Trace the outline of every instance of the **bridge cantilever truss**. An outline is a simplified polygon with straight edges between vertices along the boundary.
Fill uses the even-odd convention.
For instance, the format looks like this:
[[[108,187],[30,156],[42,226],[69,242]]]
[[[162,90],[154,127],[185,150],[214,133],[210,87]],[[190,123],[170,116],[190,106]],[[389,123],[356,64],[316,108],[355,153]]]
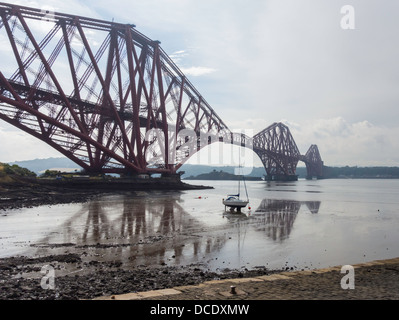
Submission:
[[[9,65],[1,68],[0,81],[0,118],[44,141],[88,171],[117,172],[131,171],[136,172],[173,172],[175,163],[181,162],[186,151],[182,147],[173,153],[170,146],[180,146],[184,144],[183,138],[175,136],[174,141],[170,141],[170,133],[186,129],[198,133],[204,130],[214,135],[228,128],[225,124],[161,48],[158,41],[153,41],[135,30],[134,26],[58,13],[49,13],[36,9],[0,3],[1,24],[0,29],[1,35],[9,40],[14,59],[9,61]],[[156,158],[162,152],[166,160],[163,168],[151,165],[151,158]],[[152,129],[158,129],[151,135],[146,134]],[[163,134],[162,145],[158,134]],[[168,159],[172,155],[177,159]]]
[[[0,2],[0,38],[9,43],[7,54],[0,60],[0,119],[5,121],[45,142],[82,167],[86,172],[103,173],[175,173],[188,158],[207,144],[218,141],[248,146],[245,142],[249,141],[262,160],[269,176],[294,176],[297,160],[308,159],[309,166],[317,157],[301,157],[288,128],[280,124],[274,124],[252,138],[232,133],[223,121],[162,49],[159,41],[153,41],[137,31],[134,25],[117,23],[14,5]]]
[[[267,173],[266,178],[269,180],[277,179],[275,180],[288,179],[296,179],[296,168],[300,154],[299,150],[294,140],[288,127],[281,123],[274,123],[254,136],[253,141],[254,151],[260,158],[265,167],[266,173]]]
[[[274,123],[257,134],[253,138],[253,150],[260,158],[265,167],[267,180],[297,180],[296,169],[298,161],[302,161],[306,164],[307,170],[307,178],[311,178],[315,177],[319,178],[323,178],[323,163],[317,145],[312,145],[305,155],[301,155],[293,137],[288,127],[282,123]]]
[[[307,178],[310,179],[314,177],[318,178],[322,178],[323,176],[323,167],[324,165],[320,154],[317,145],[311,145],[307,152],[306,152],[305,156],[301,156],[300,160],[301,160],[306,163],[307,171]]]

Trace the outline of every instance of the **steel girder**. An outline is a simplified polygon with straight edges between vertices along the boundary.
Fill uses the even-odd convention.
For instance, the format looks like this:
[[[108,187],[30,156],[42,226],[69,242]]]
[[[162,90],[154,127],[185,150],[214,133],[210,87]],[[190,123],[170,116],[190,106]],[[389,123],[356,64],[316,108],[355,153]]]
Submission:
[[[9,46],[2,46],[6,52],[0,62],[0,118],[50,145],[89,172],[102,173],[174,173],[192,155],[206,145],[217,141],[252,148],[262,160],[268,177],[291,177],[295,175],[298,160],[305,161],[311,174],[320,173],[314,164],[321,165],[314,152],[301,156],[288,127],[280,123],[274,123],[253,137],[232,133],[201,95],[162,49],[159,42],[152,40],[135,30],[134,25],[111,22],[8,4],[0,2],[0,40],[9,42]]]
[[[215,136],[229,131],[225,124],[162,49],[159,42],[150,39],[135,30],[133,25],[115,23],[54,12],[50,13],[37,9],[0,3],[0,36],[9,42],[9,55],[0,62],[0,118],[47,143],[89,172],[131,172],[135,173],[150,172],[162,172],[173,173],[183,162],[203,145],[196,142],[196,149],[186,142],[193,136],[197,141],[201,132]]]

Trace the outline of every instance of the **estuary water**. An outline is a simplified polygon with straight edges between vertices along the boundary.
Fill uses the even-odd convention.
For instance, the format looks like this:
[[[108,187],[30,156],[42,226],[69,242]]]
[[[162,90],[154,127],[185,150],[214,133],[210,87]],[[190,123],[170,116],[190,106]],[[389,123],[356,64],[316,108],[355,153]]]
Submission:
[[[302,180],[287,182],[247,181],[246,185],[250,203],[240,214],[233,214],[223,208],[222,199],[228,194],[237,193],[237,181],[185,181],[192,184],[213,185],[214,189],[203,190],[151,192],[127,192],[101,195],[85,203],[66,204],[4,211],[0,214],[0,258],[19,255],[36,257],[45,255],[76,252],[91,259],[116,261],[133,266],[142,265],[158,265],[183,266],[196,264],[210,270],[253,268],[262,266],[272,269],[290,268],[295,270],[319,268],[360,263],[380,259],[399,257],[399,180],[359,179],[328,179],[324,180]],[[246,198],[245,189],[241,188],[241,198]]]

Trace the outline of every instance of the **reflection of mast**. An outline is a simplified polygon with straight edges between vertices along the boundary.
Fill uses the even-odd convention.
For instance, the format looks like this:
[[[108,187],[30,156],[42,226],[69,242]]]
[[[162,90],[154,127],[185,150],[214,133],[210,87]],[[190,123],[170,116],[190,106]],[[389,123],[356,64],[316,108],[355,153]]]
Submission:
[[[232,223],[234,227],[237,231],[237,246],[238,262],[241,266],[241,250],[244,246],[244,242],[249,221],[248,217],[244,214],[229,214],[224,216]]]
[[[236,224],[238,228],[238,260],[241,264],[241,245],[243,248],[246,232],[246,228],[247,223],[243,223],[240,218],[240,220],[238,220]],[[244,224],[244,230],[243,237],[241,240],[241,230],[243,226]]]

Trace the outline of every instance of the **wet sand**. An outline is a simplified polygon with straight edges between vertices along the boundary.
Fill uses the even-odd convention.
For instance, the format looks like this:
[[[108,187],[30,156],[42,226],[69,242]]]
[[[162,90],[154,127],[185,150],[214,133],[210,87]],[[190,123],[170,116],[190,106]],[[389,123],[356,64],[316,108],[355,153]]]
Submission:
[[[226,270],[217,273],[208,271],[201,265],[193,265],[185,267],[168,266],[164,263],[149,266],[145,265],[136,266],[126,265],[119,261],[114,261],[107,259],[102,259],[92,250],[100,249],[111,253],[130,244],[119,244],[107,245],[101,244],[82,246],[70,243],[45,244],[46,249],[55,253],[32,257],[18,256],[0,259],[0,300],[62,300],[91,299],[105,295],[164,289],[176,286],[199,284],[209,280],[258,276],[275,273],[262,267],[255,270]],[[105,190],[77,190],[73,188],[47,186],[43,185],[18,185],[14,184],[10,186],[2,186],[0,190],[0,209],[6,210],[45,205],[51,205],[87,201],[97,195],[103,194]],[[42,286],[42,279],[47,276],[43,267],[54,269],[55,288],[45,290]],[[152,246],[164,238],[150,237],[141,245]],[[36,247],[33,243],[31,247]]]

